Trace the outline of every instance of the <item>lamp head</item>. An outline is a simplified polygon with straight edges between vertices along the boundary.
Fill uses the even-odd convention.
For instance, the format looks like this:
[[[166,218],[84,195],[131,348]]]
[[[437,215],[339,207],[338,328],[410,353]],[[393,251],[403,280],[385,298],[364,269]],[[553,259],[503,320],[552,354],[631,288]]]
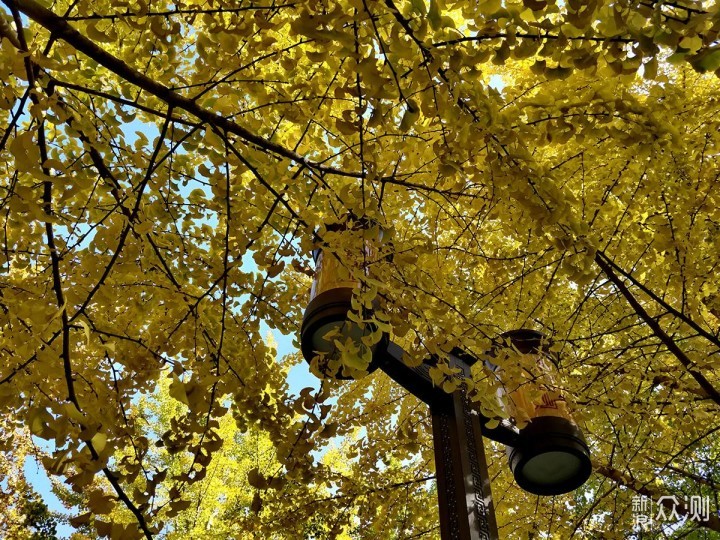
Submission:
[[[515,348],[519,352],[523,354],[548,354],[550,343],[546,336],[541,332],[529,329],[518,329],[503,333],[499,336],[500,346],[510,346]]]
[[[517,444],[507,449],[511,469],[518,485],[526,491],[539,495],[556,495],[575,490],[586,482],[592,470],[589,449],[582,433],[572,418],[567,402],[559,389],[558,355],[550,351],[551,344],[542,333],[527,328],[503,333],[490,357],[497,357],[501,348],[511,347],[523,356],[528,355],[534,359],[528,368],[524,368],[524,382],[508,389],[504,387],[510,415],[529,419],[528,424],[520,431]],[[496,375],[502,381],[505,370],[489,362],[488,366],[495,371]]]
[[[514,448],[507,447],[510,466],[517,484],[524,490],[537,495],[558,495],[572,491],[583,485],[590,476],[592,468],[589,449],[582,434],[576,425],[567,419],[555,416],[541,416],[533,419],[520,431],[518,443]]]
[[[367,265],[378,258],[377,246],[382,239],[383,232],[376,222],[364,217],[358,218],[350,214],[345,222],[328,224],[324,226],[323,246],[313,251],[315,273],[310,294],[311,299],[304,313],[300,338],[302,354],[316,376],[343,379],[359,378],[375,370],[378,366],[381,351],[385,349],[389,340],[386,333],[378,333],[376,325],[364,321],[369,318],[369,314],[378,307],[375,301],[372,306],[361,307],[359,316],[352,316],[358,310],[353,308],[353,293],[362,287],[360,275],[369,273]],[[334,250],[330,248],[333,237],[343,237],[346,247]],[[357,257],[362,253],[362,267]]]
[[[340,379],[355,379],[375,371],[379,364],[379,352],[387,347],[389,337],[384,333],[378,343],[368,344],[368,337],[376,330],[372,324],[361,325],[347,317],[352,308],[351,301],[354,289],[347,287],[340,287],[326,290],[314,297],[306,309],[303,320],[300,337],[302,354],[316,376]]]

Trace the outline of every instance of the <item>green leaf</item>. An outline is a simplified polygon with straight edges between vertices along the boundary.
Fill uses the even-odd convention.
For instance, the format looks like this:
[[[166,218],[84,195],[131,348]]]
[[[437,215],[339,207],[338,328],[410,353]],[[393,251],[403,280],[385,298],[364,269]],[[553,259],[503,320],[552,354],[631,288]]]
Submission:
[[[698,72],[703,73],[709,71],[714,71],[720,68],[720,47],[716,46],[717,47],[710,48],[703,51],[693,58],[689,59],[691,64]]]
[[[178,401],[188,406],[190,406],[184,383],[177,377],[174,373],[172,376],[172,382],[169,387],[169,395]]]
[[[438,2],[438,0],[430,0],[430,7],[427,16],[432,28],[436,31],[442,27],[441,23],[442,21],[440,9]]]
[[[405,132],[409,131],[418,119],[420,114],[420,111],[417,105],[411,100],[409,100],[407,106],[406,110],[403,116],[399,127],[400,131]]]
[[[426,5],[424,0],[411,0],[411,4],[414,10],[422,16],[426,16],[427,10]]]

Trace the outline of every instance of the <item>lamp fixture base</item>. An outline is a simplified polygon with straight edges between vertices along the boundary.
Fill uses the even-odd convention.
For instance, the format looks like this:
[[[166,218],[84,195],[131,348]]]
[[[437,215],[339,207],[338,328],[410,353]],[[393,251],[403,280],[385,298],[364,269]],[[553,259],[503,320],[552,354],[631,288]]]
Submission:
[[[350,372],[358,370],[351,370],[342,365],[332,366],[333,360],[318,354],[317,342],[323,337],[316,335],[320,332],[324,332],[333,325],[357,325],[348,319],[348,314],[352,309],[352,301],[353,289],[349,287],[339,287],[326,290],[313,298],[306,308],[303,319],[300,336],[301,350],[304,358],[312,366],[316,366],[320,376],[337,379],[348,380],[357,378]],[[379,367],[381,355],[377,352],[386,349],[389,341],[387,334],[383,334],[381,340],[373,347],[371,360],[365,373],[370,374]],[[368,325],[368,329],[374,330],[373,325]],[[352,333],[351,327],[348,333]]]
[[[508,447],[509,464],[517,483],[524,490],[537,495],[557,495],[573,491],[585,483],[591,474],[592,468],[589,449],[579,428],[572,422],[565,418],[553,416],[543,416],[532,419],[528,425],[520,431],[518,442],[514,448]]]

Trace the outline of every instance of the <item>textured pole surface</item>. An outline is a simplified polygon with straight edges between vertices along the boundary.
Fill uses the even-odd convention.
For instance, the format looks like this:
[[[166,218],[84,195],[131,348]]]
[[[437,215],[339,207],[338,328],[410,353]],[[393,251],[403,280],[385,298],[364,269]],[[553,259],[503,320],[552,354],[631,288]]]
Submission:
[[[450,395],[435,386],[429,376],[429,367],[426,363],[414,368],[407,367],[402,361],[402,349],[391,343],[387,351],[387,357],[380,364],[380,368],[403,387],[430,406],[431,411],[438,494],[441,540],[498,540],[498,535],[483,444],[483,419],[471,406],[462,387]],[[504,425],[490,431],[487,435],[506,444],[514,442],[516,433]],[[454,366],[461,367],[465,376],[469,376],[469,364],[454,356],[450,359]]]
[[[432,423],[440,516],[441,540],[498,540],[498,535],[483,444],[483,440],[479,418],[469,407],[464,392],[457,390],[449,401],[443,404],[431,405]]]

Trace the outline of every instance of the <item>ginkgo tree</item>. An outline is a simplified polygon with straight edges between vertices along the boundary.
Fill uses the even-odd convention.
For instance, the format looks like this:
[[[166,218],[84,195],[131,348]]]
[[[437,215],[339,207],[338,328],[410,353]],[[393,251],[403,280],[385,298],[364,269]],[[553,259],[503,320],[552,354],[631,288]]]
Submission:
[[[163,537],[178,533],[263,538],[438,538],[432,445],[427,410],[379,372],[352,382],[325,380],[296,394],[287,387],[288,366],[300,357],[277,359],[266,329],[296,337],[310,288],[314,247],[336,254],[360,282],[355,305],[375,306],[373,322],[403,346],[412,365],[434,356],[441,364],[455,346],[483,359],[497,336],[515,328],[533,328],[551,336],[559,360],[559,384],[592,448],[594,474],[585,486],[569,496],[533,497],[514,486],[502,447],[492,447],[489,458],[501,534],[505,538],[717,535],[720,384],[719,198],[720,12],[713,2],[364,0],[272,1],[2,0],[0,11],[0,406],[6,463],[20,463],[10,437],[17,429],[43,443],[34,449],[48,473],[65,482],[83,507],[73,523],[112,538]],[[185,520],[189,510],[229,505],[212,480],[214,470],[235,460],[237,505],[202,532]],[[480,363],[467,387],[482,412],[495,420],[508,414],[495,397],[501,382]],[[327,226],[355,219],[378,224],[372,259],[356,235],[330,234]],[[269,469],[244,468],[235,431],[259,437]],[[521,373],[508,365],[503,385],[519,384]],[[638,520],[643,500],[652,511],[653,523]]]

